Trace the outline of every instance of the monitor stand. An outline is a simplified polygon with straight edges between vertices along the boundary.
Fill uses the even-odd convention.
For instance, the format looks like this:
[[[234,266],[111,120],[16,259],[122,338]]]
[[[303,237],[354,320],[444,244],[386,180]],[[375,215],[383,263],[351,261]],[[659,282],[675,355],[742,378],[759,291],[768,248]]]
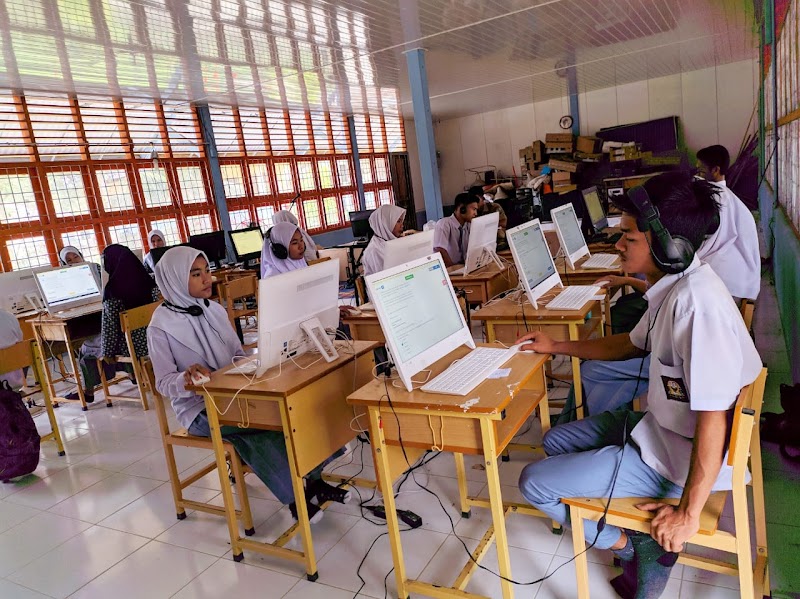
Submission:
[[[491,262],[494,262],[502,271],[503,267],[503,264],[496,252],[484,247],[481,254],[480,258],[478,260],[478,269],[483,267],[487,265]]]

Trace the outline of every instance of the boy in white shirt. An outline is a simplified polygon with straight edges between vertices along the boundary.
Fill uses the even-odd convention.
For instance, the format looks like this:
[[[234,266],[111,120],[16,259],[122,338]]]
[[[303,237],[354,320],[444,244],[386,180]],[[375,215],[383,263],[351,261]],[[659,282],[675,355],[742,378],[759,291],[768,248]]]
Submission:
[[[643,359],[650,351],[648,412],[606,412],[550,429],[542,441],[548,458],[528,465],[520,476],[520,489],[528,501],[553,519],[566,524],[569,515],[561,497],[606,497],[613,493],[613,497],[681,497],[678,508],[655,502],[638,507],[658,512],[652,523],[652,536],[626,532],[614,526],[585,522],[587,540],[597,548],[613,550],[623,561],[623,574],[611,582],[621,597],[656,599],[664,591],[676,554],[699,528],[699,515],[711,492],[731,488],[731,468],[724,464],[732,409],[741,388],[755,380],[762,363],[734,302],[723,282],[707,264],[702,264],[695,254],[719,209],[713,188],[706,181],[687,181],[681,185],[670,185],[670,177],[657,177],[620,200],[623,236],[617,244],[625,271],[644,274],[648,282],[648,310],[632,332],[581,342],[555,341],[539,331],[525,336],[525,349],[597,360]]]
[[[434,251],[440,253],[447,267],[457,264],[463,264],[465,259],[468,246],[471,221],[477,216],[478,198],[470,193],[461,193],[456,196],[454,203],[454,211],[451,216],[441,219],[436,223],[434,237]]]

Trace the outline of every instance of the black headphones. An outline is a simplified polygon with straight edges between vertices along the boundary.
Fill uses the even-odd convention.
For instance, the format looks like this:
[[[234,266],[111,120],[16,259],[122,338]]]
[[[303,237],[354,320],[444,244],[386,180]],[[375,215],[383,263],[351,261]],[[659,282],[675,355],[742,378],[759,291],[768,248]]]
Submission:
[[[268,241],[269,241],[271,250],[275,257],[279,259],[284,260],[288,258],[289,254],[287,247],[281,243],[277,243],[272,240],[271,235],[272,227],[268,231]]]
[[[174,312],[189,314],[189,315],[197,317],[202,316],[204,313],[203,308],[200,306],[195,304],[188,307],[183,307],[175,305],[171,303],[164,299],[163,303],[168,309]],[[207,306],[208,304],[208,300],[204,300]]]
[[[660,270],[668,274],[679,274],[688,268],[694,259],[695,250],[692,244],[687,238],[680,236],[672,236],[662,223],[658,209],[652,203],[646,190],[642,185],[628,189],[628,197],[639,212],[636,222],[639,230],[643,233],[651,231],[656,242],[654,246],[648,241],[652,255],[657,266]]]
[[[466,204],[462,204],[459,208],[459,214],[464,215],[466,214],[467,210],[467,206]]]

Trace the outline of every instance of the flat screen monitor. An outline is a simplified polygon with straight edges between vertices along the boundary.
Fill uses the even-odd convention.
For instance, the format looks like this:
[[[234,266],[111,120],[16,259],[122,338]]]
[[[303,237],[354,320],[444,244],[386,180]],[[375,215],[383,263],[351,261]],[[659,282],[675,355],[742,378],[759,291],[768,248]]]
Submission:
[[[51,265],[29,269],[0,273],[0,308],[14,314],[18,314],[42,308],[41,296],[35,280],[35,273],[52,269]]]
[[[475,344],[458,303],[441,255],[437,253],[365,277],[366,283],[390,352],[400,378],[408,391],[413,389],[412,377],[460,346],[465,344],[474,350]]]
[[[372,231],[369,224],[369,217],[375,210],[366,210],[364,211],[353,211],[349,212],[349,217],[354,238],[359,239],[364,238],[368,238],[372,236]]]
[[[191,235],[189,239],[189,246],[190,246],[205,253],[210,263],[216,266],[220,265],[222,261],[226,259],[227,255],[225,236],[224,230],[195,235]]]
[[[233,231],[228,231],[236,256],[237,262],[244,262],[260,258],[263,245],[263,235],[259,226],[250,228]]]
[[[174,247],[178,247],[189,246],[189,244],[178,244],[171,246],[166,246],[153,248],[150,250],[150,254],[153,260],[154,267],[160,260],[166,252],[170,249]]]
[[[74,266],[65,267],[39,272],[35,274],[37,284],[42,298],[47,308],[50,313],[59,312],[84,305],[101,301],[102,297],[99,282],[96,275],[96,265],[85,262]]]
[[[496,255],[497,245],[497,234],[499,223],[499,213],[497,212],[474,218],[470,224],[469,241],[465,261],[464,274],[469,274],[486,265],[493,260]]]
[[[562,284],[548,246],[539,220],[536,219],[507,231],[507,237],[523,288],[530,302],[534,308],[538,308],[537,300],[555,286]]]
[[[339,323],[338,295],[339,285],[339,260],[329,260],[310,266],[260,280],[259,284],[258,343],[259,365],[256,376],[261,376],[269,369],[309,351],[314,345],[301,328],[302,323],[316,317],[325,329],[335,331]]]
[[[384,262],[384,266],[383,270],[433,254],[433,248],[434,230],[430,230],[387,241],[385,247]]]
[[[589,256],[590,253],[572,204],[568,204],[552,211],[553,220],[561,248],[570,267],[574,269],[578,260],[584,256]]]
[[[596,187],[590,187],[581,191],[588,216],[588,217],[596,233],[607,227],[608,223],[607,217],[603,209],[599,194]]]

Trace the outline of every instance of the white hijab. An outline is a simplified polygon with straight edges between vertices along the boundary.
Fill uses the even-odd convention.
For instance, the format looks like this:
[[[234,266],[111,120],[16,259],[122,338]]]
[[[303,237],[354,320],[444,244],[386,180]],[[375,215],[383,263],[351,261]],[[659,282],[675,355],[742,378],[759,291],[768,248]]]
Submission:
[[[160,237],[166,245],[166,237],[162,231],[157,229],[154,229],[149,232],[147,237],[149,249],[154,249],[154,244],[152,240],[153,237],[156,236]]]
[[[299,227],[299,222],[296,216],[288,210],[281,210],[273,215],[273,223],[276,224],[286,222],[296,225],[300,230],[305,246],[305,250],[304,257],[306,261],[319,259],[319,256],[315,242],[308,232]]]
[[[392,231],[398,220],[405,217],[406,210],[394,205],[382,205],[373,212],[369,218],[370,227],[374,234],[364,252],[362,263],[365,275],[370,275],[383,269],[386,242],[396,238]]]
[[[84,258],[82,253],[77,247],[70,245],[66,245],[60,250],[59,255],[60,260],[61,264],[66,266],[67,264],[66,258],[68,253],[74,253],[81,257],[82,261]]]
[[[301,229],[296,225],[288,222],[280,222],[271,228],[264,240],[261,257],[261,278],[264,279],[279,274],[306,267],[308,265],[304,257],[298,260],[289,258],[281,259],[275,256],[271,247],[270,239],[275,243],[282,245],[288,249],[292,238],[295,232]]]
[[[241,344],[228,319],[226,310],[218,303],[193,297],[189,293],[189,281],[191,266],[198,256],[206,257],[204,253],[189,247],[182,246],[169,249],[162,257],[155,269],[156,281],[166,302],[178,307],[185,308],[198,305],[204,313],[198,317],[172,309],[165,304],[158,307],[153,315],[150,326],[163,331],[186,347],[203,356],[209,367],[215,370],[230,364],[233,356],[242,353]]]

